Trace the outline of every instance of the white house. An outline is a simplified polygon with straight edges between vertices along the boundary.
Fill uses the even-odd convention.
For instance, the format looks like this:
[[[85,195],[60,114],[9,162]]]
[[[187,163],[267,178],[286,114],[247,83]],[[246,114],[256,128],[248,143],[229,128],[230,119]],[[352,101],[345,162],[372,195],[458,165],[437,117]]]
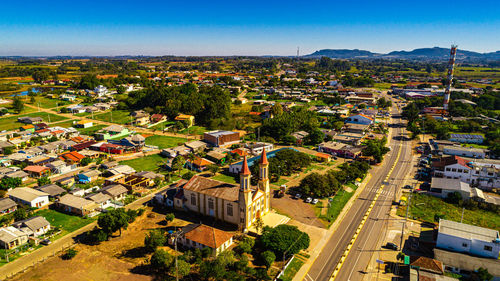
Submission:
[[[191,224],[182,228],[181,234],[179,237],[179,243],[187,247],[192,248],[197,248],[202,249],[207,247],[212,249],[212,254],[217,255],[228,248],[233,244],[233,234],[215,228],[200,224]]]
[[[95,88],[94,87],[94,92],[100,97],[106,95],[108,92],[108,90],[105,86],[101,85],[100,85]]]
[[[356,114],[358,115],[353,115],[348,117],[345,121],[345,123],[360,124],[369,125],[373,124],[374,120],[370,117],[366,115],[362,114]]]
[[[22,231],[26,233],[29,233],[29,237],[30,236],[38,237],[47,233],[51,228],[50,224],[44,217],[40,216],[36,216],[25,220],[19,221],[14,223],[13,226]]]
[[[439,222],[438,235],[436,243],[436,247],[448,251],[465,253],[487,258],[498,259],[500,250],[500,239],[499,232],[495,230],[441,219]]]
[[[25,187],[18,187],[20,188],[15,188],[9,191],[8,194],[10,198],[20,204],[26,205],[30,207],[39,208],[49,204],[49,194],[31,188]]]

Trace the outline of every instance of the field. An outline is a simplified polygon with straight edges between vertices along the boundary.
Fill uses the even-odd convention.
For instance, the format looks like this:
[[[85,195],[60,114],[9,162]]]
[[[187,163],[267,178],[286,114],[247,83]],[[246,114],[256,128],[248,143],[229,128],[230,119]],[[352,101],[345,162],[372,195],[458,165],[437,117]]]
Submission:
[[[36,97],[36,102],[32,105],[37,106],[39,105],[41,108],[45,108],[50,109],[48,108],[62,107],[62,106],[70,104],[70,102],[57,99],[51,99],[43,97]]]
[[[61,228],[62,232],[59,236],[64,236],[64,235],[72,232],[88,224],[89,224],[95,220],[95,218],[88,218],[86,219],[78,216],[66,214],[64,213],[49,209],[45,209],[43,210],[39,210],[36,215],[44,217],[50,223],[52,227],[57,227]]]
[[[411,198],[411,205],[409,213],[409,218],[413,218],[417,220],[433,223],[438,223],[434,220],[436,216],[440,216],[443,218],[454,221],[461,221],[462,207],[447,203],[440,199],[432,196],[420,194],[414,194]],[[465,209],[463,219],[463,223],[479,226],[492,229],[500,229],[500,214],[495,214],[495,213],[482,210],[471,210]],[[405,216],[406,212],[406,206],[401,206],[396,213],[400,216]]]
[[[156,171],[165,160],[166,159],[162,158],[159,154],[155,154],[147,156],[129,160],[120,161],[120,164],[128,165],[133,168],[137,171]]]
[[[99,114],[94,114],[93,120],[94,119],[109,122],[120,124],[125,124],[130,122],[131,120],[130,114],[128,111],[118,110],[114,110],[105,113]]]
[[[79,134],[88,135],[92,135],[98,131],[107,126],[108,125],[98,124],[88,128],[75,128],[81,133]]]
[[[186,142],[186,139],[182,138],[173,137],[165,136],[155,135],[146,138],[146,144],[149,145],[157,146],[161,149],[173,147],[178,146],[178,145]]]
[[[281,277],[281,280],[286,281],[291,281],[294,277],[295,275],[300,269],[304,263],[305,262],[296,257],[292,260],[292,261],[288,266]]]
[[[36,112],[32,113],[13,116],[1,117],[0,120],[0,129],[5,130],[9,130],[16,129],[24,125],[26,125],[25,124],[17,122],[18,118],[23,116],[36,117],[42,117],[44,122],[48,123],[50,118],[50,122],[54,122],[61,121],[68,119],[68,118],[61,116],[53,114],[42,112]]]
[[[333,223],[341,212],[345,205],[349,200],[355,192],[356,187],[357,186],[353,185],[348,187],[354,190],[352,192],[348,192],[344,190],[338,191],[337,193],[333,198],[329,205],[328,209],[326,210],[326,214],[322,214],[322,208],[326,207],[318,203],[315,207],[315,213],[319,218],[324,220],[330,225]]]
[[[179,132],[179,133],[184,134],[198,135],[202,135],[207,131],[205,127],[197,126],[192,126],[192,127],[185,129]]]
[[[66,128],[72,127],[74,121],[78,121],[79,120],[72,119],[70,120],[64,121],[51,124],[53,126],[58,126]]]

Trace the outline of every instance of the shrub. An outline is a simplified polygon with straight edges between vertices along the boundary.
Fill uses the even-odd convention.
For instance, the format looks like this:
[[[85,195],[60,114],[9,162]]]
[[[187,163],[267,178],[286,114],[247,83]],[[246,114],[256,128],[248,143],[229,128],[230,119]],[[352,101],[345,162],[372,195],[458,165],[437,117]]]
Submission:
[[[76,256],[77,253],[79,252],[72,248],[71,248],[69,249],[68,249],[62,257],[62,259],[67,260],[69,260]]]

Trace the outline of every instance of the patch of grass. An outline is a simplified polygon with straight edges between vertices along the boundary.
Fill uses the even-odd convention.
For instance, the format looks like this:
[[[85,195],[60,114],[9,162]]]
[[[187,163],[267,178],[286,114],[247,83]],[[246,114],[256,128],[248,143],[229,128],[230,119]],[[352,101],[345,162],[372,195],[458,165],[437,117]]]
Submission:
[[[85,218],[78,216],[64,213],[49,209],[44,209],[37,212],[36,211],[36,215],[44,217],[51,225],[53,227],[58,227],[63,231],[57,236],[60,237],[79,229],[84,226],[89,224],[96,220],[96,217],[92,218]]]
[[[428,195],[415,193],[411,196],[411,206],[409,212],[409,217],[418,220],[426,222],[435,223],[435,216],[443,216],[445,219],[459,222],[461,219],[462,211],[462,207],[448,203],[439,198]],[[479,209],[475,210],[471,210],[465,209],[463,219],[463,223],[469,224],[492,229],[500,229],[500,214]],[[397,211],[398,216],[406,216],[406,206],[400,206]]]
[[[294,258],[290,264],[288,266],[281,277],[281,280],[286,281],[291,281],[295,275],[300,269],[304,263],[303,261],[297,258]]]
[[[36,97],[36,102],[32,105],[37,106],[39,105],[42,108],[53,108],[58,107],[58,108],[62,107],[71,103],[71,102],[58,99],[52,99],[44,97],[39,97]]]
[[[334,196],[332,201],[331,201],[327,211],[325,215],[320,215],[320,219],[326,220],[328,223],[328,225],[331,225],[336,219],[339,215],[346,204],[352,196],[354,193],[357,187],[355,185],[351,185],[353,186],[349,186],[354,190],[351,192],[347,192],[343,190],[341,190]]]
[[[166,122],[162,122],[156,125],[149,127],[149,129],[158,130],[162,131],[166,128],[175,124],[175,122],[171,121],[164,121]]]
[[[129,160],[120,161],[119,163],[121,164],[128,165],[133,168],[137,171],[156,171],[165,160],[166,159],[162,158],[159,154],[155,154],[143,157]]]
[[[173,137],[165,136],[156,135],[148,137],[147,137],[145,142],[148,145],[158,146],[160,149],[174,147],[186,142],[186,139],[182,138]]]
[[[288,180],[284,179],[285,178],[281,178],[276,182],[272,184],[274,184],[278,186],[284,185],[284,184],[288,183]]]
[[[79,134],[88,135],[90,136],[94,134],[98,131],[105,127],[107,127],[108,126],[103,124],[99,124],[88,128],[75,128],[81,133]]]
[[[3,130],[9,130],[16,129],[24,125],[26,125],[25,124],[17,122],[18,118],[23,116],[36,117],[42,117],[43,121],[48,123],[50,116],[50,122],[54,122],[66,120],[69,119],[65,117],[43,112],[34,112],[36,113],[25,114],[13,116],[0,117],[0,129]]]
[[[212,179],[222,181],[228,183],[235,184],[237,183],[235,177],[223,174],[219,174],[213,177],[212,178]]]
[[[192,126],[189,128],[187,128],[179,132],[179,133],[184,134],[189,134],[187,133],[194,135],[200,135],[204,134],[207,130],[205,127],[197,126]]]
[[[128,111],[118,110],[115,110],[107,112],[100,114],[94,114],[93,120],[94,119],[109,122],[120,124],[125,124],[130,122],[131,121],[130,114]]]
[[[63,116],[49,113],[43,112],[33,112],[35,113],[31,113],[23,115],[23,116],[34,117],[40,117],[42,118],[44,122],[49,123],[61,121],[66,120],[68,120],[68,118]]]
[[[71,119],[73,120],[71,120],[59,122],[52,124],[52,126],[57,126],[61,127],[68,128],[73,126],[73,122],[78,120]]]

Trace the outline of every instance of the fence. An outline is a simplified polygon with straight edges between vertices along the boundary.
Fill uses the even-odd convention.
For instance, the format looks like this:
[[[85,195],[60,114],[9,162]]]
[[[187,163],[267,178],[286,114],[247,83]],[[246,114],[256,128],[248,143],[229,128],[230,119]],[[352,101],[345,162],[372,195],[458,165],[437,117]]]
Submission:
[[[40,263],[41,263],[52,257],[53,257],[57,254],[75,246],[75,244],[71,242],[69,242],[64,244],[60,247],[52,250],[42,255],[44,256],[39,258],[32,257],[32,259],[27,263],[23,265],[19,265],[19,266],[9,270],[11,271],[0,276],[0,280],[6,280],[15,276],[18,274],[26,272],[26,271]],[[7,264],[2,267],[6,267],[10,264]],[[44,248],[39,249],[43,251]]]

